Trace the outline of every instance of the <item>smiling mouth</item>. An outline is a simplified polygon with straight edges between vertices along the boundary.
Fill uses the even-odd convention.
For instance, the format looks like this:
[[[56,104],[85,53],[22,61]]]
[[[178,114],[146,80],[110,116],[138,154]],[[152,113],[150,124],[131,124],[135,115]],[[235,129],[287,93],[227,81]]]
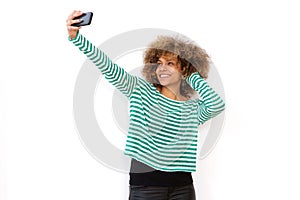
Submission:
[[[162,74],[158,76],[161,78],[169,78],[171,76],[166,74]]]

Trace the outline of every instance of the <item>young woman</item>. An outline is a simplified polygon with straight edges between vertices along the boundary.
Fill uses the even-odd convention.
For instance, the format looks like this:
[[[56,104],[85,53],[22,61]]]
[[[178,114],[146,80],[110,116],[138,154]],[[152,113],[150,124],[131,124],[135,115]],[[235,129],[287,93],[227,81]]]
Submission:
[[[124,154],[132,158],[130,177],[130,200],[195,200],[195,194],[191,172],[196,172],[197,134],[199,125],[204,123],[224,110],[225,104],[219,95],[210,87],[206,81],[209,68],[209,57],[205,51],[190,41],[174,37],[160,36],[150,44],[144,55],[144,62],[143,75],[145,79],[130,74],[113,62],[100,50],[79,33],[80,27],[73,27],[72,23],[79,23],[74,18],[81,15],[82,11],[75,11],[67,18],[67,27],[70,41],[80,49],[99,69],[106,79],[125,95],[130,103],[130,121]],[[191,98],[194,93],[198,93],[199,98]]]

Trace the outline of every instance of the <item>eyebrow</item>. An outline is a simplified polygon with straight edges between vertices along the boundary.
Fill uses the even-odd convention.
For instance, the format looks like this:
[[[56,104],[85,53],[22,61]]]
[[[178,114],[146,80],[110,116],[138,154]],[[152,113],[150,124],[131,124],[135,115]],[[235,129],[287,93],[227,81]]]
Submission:
[[[173,62],[177,62],[178,61],[174,58],[170,59],[164,59],[168,62],[173,61]],[[158,61],[162,62],[162,61],[159,57]]]

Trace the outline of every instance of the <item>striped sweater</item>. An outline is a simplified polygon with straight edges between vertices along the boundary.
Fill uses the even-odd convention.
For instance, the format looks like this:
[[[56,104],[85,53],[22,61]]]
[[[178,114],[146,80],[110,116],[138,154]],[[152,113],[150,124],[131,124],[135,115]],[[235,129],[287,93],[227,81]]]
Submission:
[[[107,55],[90,42],[82,35],[79,32],[76,37],[70,40],[74,44],[94,63],[109,82],[128,98],[130,107],[129,113],[130,117],[130,121],[124,154],[158,170],[173,172],[174,171],[196,172],[197,142],[198,126],[206,121],[222,112],[225,107],[225,103],[221,98],[208,84],[200,75],[198,72],[191,74],[186,80],[189,85],[199,94],[199,98],[183,101],[179,101],[170,99],[161,94],[152,83],[147,82],[143,78],[129,74],[124,69],[113,63]]]

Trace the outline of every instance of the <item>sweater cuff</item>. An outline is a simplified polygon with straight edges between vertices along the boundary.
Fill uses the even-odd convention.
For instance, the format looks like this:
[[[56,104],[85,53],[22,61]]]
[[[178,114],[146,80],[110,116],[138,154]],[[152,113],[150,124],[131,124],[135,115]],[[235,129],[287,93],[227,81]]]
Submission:
[[[203,79],[199,72],[195,72],[193,73],[189,76],[186,78],[187,83],[191,84],[190,83],[194,80],[201,79]]]

